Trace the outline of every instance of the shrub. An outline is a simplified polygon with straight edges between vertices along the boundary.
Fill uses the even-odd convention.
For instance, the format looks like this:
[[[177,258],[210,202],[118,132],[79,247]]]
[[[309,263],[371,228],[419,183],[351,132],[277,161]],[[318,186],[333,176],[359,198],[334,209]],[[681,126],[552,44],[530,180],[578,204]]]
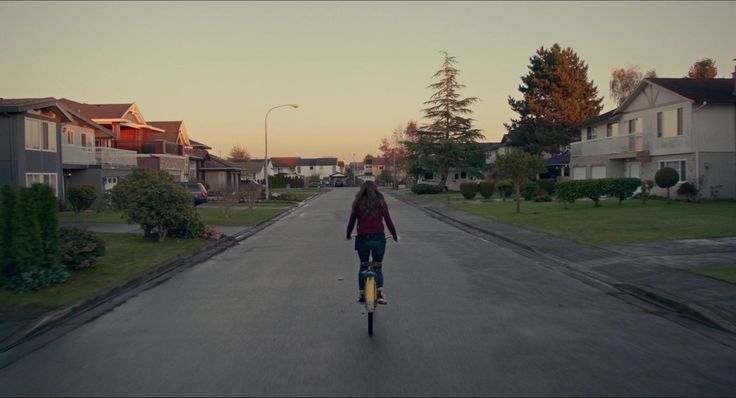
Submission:
[[[57,200],[52,190],[48,185],[42,184],[33,184],[32,188],[36,201],[41,241],[41,256],[42,260],[40,267],[52,267],[58,264],[60,255],[59,248],[59,227],[57,207]]]
[[[606,180],[606,193],[611,196],[615,197],[619,199],[619,206],[624,199],[631,197],[636,189],[641,186],[641,180],[637,178],[611,178]]]
[[[511,195],[513,186],[512,182],[509,180],[501,180],[496,183],[496,186],[503,201]]]
[[[536,202],[549,202],[553,200],[546,190],[540,188],[540,189],[535,190],[534,194],[533,195],[533,201]]]
[[[688,182],[684,182],[678,189],[677,194],[686,196],[687,201],[692,201],[690,200],[696,199],[699,193],[699,189],[695,185]]]
[[[55,284],[64,282],[69,277],[69,273],[60,265],[55,265],[48,268],[39,268],[29,271],[17,273],[6,282],[5,287],[9,291],[17,293],[23,293],[35,291]]]
[[[578,199],[582,197],[582,181],[576,180],[569,181],[565,181],[557,183],[555,187],[556,189],[556,196],[559,201],[563,202],[563,203],[567,209],[567,203],[574,203]]]
[[[495,185],[493,181],[482,181],[478,184],[479,192],[483,197],[483,198],[488,199],[492,197],[495,187]]]
[[[218,240],[220,237],[220,235],[212,225],[205,225],[203,229],[200,237],[207,240]]]
[[[76,185],[69,188],[68,202],[70,203],[75,213],[89,209],[96,199],[96,187],[89,185]]]
[[[555,194],[555,189],[556,181],[553,179],[541,179],[536,182],[538,183],[540,188],[545,190],[549,195],[551,195]]]
[[[174,238],[193,239],[201,237],[204,230],[205,226],[199,219],[197,214],[195,212],[194,217],[180,220],[168,231],[168,236]]]
[[[62,263],[68,270],[75,270],[88,269],[95,266],[99,258],[105,254],[106,248],[105,241],[90,232],[75,228],[61,228],[60,235],[60,247],[62,258]]]
[[[97,212],[101,212],[106,211],[113,210],[112,197],[111,192],[109,191],[105,191],[102,196],[99,200],[96,209]]]
[[[32,188],[21,188],[18,193],[17,199],[15,205],[12,224],[14,237],[12,243],[12,257],[15,264],[15,269],[11,271],[11,274],[32,273],[43,260],[41,240],[41,229],[38,218],[38,207],[36,201],[35,194]]]
[[[675,169],[670,167],[666,167],[657,171],[655,175],[655,182],[657,186],[667,189],[667,198],[669,202],[670,196],[670,188],[677,184],[679,180],[679,175]]]
[[[441,189],[438,187],[434,185],[426,184],[417,184],[412,187],[412,192],[418,195],[427,194],[436,194],[441,193]]]
[[[540,187],[538,183],[534,182],[526,182],[521,188],[521,195],[523,196],[525,200],[532,200],[532,199],[534,195],[534,191],[538,190]]]
[[[176,228],[178,233],[188,236],[188,230],[198,221],[191,194],[182,186],[174,182],[173,178],[168,172],[143,168],[135,168],[133,172],[115,186],[112,191],[112,197],[114,205],[121,210],[126,219],[130,222],[139,224],[143,230],[146,237],[150,237],[155,233],[160,241],[164,241],[170,230]]]
[[[597,179],[595,180],[585,180],[581,181],[581,192],[582,197],[586,197],[592,200],[595,206],[600,206],[600,197],[606,194],[607,190],[607,184],[605,180],[601,179]]]
[[[13,241],[14,237],[13,232],[14,211],[16,199],[16,193],[12,186],[6,184],[2,189],[2,195],[0,205],[0,284],[11,277],[15,269],[15,265],[12,253]]]
[[[460,184],[460,191],[464,198],[469,200],[473,199],[476,195],[478,191],[478,184],[474,182],[465,182]]]

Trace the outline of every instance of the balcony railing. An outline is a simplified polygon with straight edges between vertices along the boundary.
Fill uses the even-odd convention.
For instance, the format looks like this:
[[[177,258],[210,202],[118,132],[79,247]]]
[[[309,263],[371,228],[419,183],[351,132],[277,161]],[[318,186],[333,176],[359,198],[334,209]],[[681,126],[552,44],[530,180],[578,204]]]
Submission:
[[[83,147],[75,145],[62,144],[62,163],[66,165],[74,165],[87,166],[96,164],[94,147]]]
[[[137,166],[137,153],[134,151],[112,148],[104,147],[97,147],[95,150],[95,156],[98,164],[99,164],[104,168],[131,168]]]
[[[624,153],[633,153],[647,150],[644,140],[643,134],[631,134],[622,136],[608,137],[591,140],[576,142],[571,143],[571,154],[573,157],[617,154]]]

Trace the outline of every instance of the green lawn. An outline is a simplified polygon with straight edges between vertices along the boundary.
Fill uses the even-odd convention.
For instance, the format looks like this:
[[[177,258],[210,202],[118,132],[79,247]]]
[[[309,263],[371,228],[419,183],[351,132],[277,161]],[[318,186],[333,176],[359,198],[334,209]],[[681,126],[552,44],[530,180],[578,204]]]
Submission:
[[[595,245],[630,243],[665,240],[732,236],[736,236],[736,202],[711,202],[699,203],[673,202],[669,204],[662,200],[650,200],[643,206],[639,200],[626,200],[620,207],[615,200],[604,200],[601,207],[594,207],[591,201],[578,201],[564,209],[563,205],[557,202],[522,202],[520,215],[515,213],[515,203],[511,201],[504,202],[462,201],[453,201],[452,206],[476,214],[497,220],[508,222],[529,229],[541,231],[583,243]]]
[[[99,262],[95,268],[85,271],[75,271],[66,282],[37,292],[17,294],[0,289],[0,301],[5,305],[20,307],[28,307],[48,309],[56,309],[74,302],[98,291],[105,290],[126,279],[167,261],[179,255],[186,254],[212,243],[212,241],[201,240],[167,239],[163,242],[144,241],[140,234],[115,234],[95,233],[106,241],[107,252]]]
[[[271,217],[285,209],[263,208],[255,207],[251,209],[241,207],[231,209],[229,219],[223,218],[223,209],[216,207],[208,207],[206,208],[198,207],[197,211],[202,221],[206,224],[218,226],[250,226]],[[59,222],[65,222],[96,223],[127,223],[122,217],[120,212],[109,211],[105,212],[87,211],[76,215],[71,212],[67,212],[59,213]]]
[[[722,265],[720,266],[712,266],[690,269],[690,272],[701,275],[721,280],[727,282],[736,284],[736,265]]]

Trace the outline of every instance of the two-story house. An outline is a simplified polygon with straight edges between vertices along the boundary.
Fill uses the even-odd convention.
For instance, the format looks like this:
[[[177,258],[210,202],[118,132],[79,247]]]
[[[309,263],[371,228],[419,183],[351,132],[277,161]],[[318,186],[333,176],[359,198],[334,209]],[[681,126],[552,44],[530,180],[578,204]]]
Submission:
[[[0,99],[0,186],[7,184],[17,187],[27,187],[34,183],[43,183],[51,186],[57,197],[64,198],[62,169],[61,124],[72,121],[73,117],[52,98]]]
[[[624,103],[616,109],[585,121],[575,126],[581,130],[581,140],[570,145],[572,179],[590,179],[612,177],[632,177],[653,180],[656,171],[664,167],[671,167],[678,171],[681,182],[689,181],[699,187],[702,195],[707,198],[736,198],[736,88],[732,79],[645,78]]]
[[[135,103],[113,104],[91,104],[81,103],[67,99],[58,100],[64,107],[84,116],[105,127],[112,132],[113,138],[109,142],[113,148],[131,150],[137,152],[137,160],[138,166],[167,171],[178,181],[184,181],[188,180],[189,163],[182,144],[164,139],[168,135],[164,129],[148,124]]]
[[[269,157],[269,175],[282,174],[286,176],[294,176],[298,175],[297,170],[297,165],[300,158],[298,157]]]
[[[61,123],[61,132],[62,159],[65,193],[72,185],[91,185],[96,187],[98,201],[104,193],[111,190],[121,179],[129,174],[133,168],[137,166],[137,153],[134,151],[112,148],[109,144],[113,137],[112,132],[88,118],[60,105],[72,116],[72,120]]]
[[[316,175],[321,180],[328,181],[331,175],[341,171],[338,164],[339,163],[337,158],[301,158],[296,164],[296,174],[307,179]]]

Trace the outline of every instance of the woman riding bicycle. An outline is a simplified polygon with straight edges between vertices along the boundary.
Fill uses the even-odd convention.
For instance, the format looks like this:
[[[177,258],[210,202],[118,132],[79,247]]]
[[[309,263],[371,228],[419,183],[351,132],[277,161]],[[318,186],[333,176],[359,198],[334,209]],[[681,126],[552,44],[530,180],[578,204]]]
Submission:
[[[363,272],[369,268],[369,258],[372,257],[378,288],[378,304],[388,304],[383,289],[382,261],[385,253],[386,239],[384,231],[384,220],[395,242],[399,239],[389,213],[388,207],[383,196],[378,190],[377,185],[372,181],[364,181],[352,204],[352,210],[347,229],[346,239],[350,240],[356,220],[358,224],[355,245],[360,260],[359,279],[359,289],[360,293],[359,302],[365,302],[365,277]]]

